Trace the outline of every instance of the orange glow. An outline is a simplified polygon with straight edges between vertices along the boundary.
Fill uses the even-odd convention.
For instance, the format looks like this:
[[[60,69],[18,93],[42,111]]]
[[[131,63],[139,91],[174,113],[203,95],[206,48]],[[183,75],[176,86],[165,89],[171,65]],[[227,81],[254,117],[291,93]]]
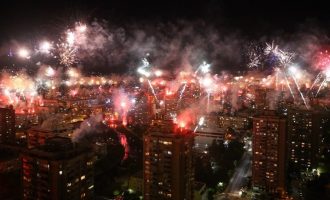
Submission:
[[[168,96],[173,95],[173,92],[167,89],[166,90],[166,95]]]
[[[179,122],[179,127],[181,128],[185,128],[186,125],[185,122]]]

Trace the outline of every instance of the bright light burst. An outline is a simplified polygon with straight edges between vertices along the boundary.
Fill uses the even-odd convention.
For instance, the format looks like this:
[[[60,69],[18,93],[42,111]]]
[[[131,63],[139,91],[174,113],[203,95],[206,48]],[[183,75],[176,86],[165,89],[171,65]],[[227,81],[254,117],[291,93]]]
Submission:
[[[45,75],[49,77],[53,77],[55,74],[55,70],[53,68],[49,66],[50,67],[47,67],[45,74]]]
[[[200,66],[199,66],[195,72],[195,76],[200,70],[203,74],[209,73],[207,72],[210,72],[210,69],[211,65],[204,61],[203,62]]]
[[[76,25],[76,30],[81,33],[83,33],[87,31],[87,25],[85,24],[78,23],[77,27]]]
[[[328,70],[325,70],[324,74],[325,74],[327,81],[330,81],[330,69],[326,69]]]
[[[52,47],[51,43],[47,41],[42,41],[44,42],[40,43],[39,47],[39,51],[42,53],[46,54],[50,53],[50,51]]]
[[[253,51],[248,53],[249,60],[248,67],[250,68],[254,68],[258,67],[261,64],[260,59],[262,57],[255,52]]]
[[[73,46],[75,41],[75,33],[70,31],[68,33],[67,31],[67,36],[66,41],[69,46]]]
[[[208,76],[204,77],[200,80],[201,85],[207,90],[211,91],[212,90],[213,82],[214,84],[212,77]]]
[[[277,54],[278,50],[278,45],[275,45],[273,41],[271,44],[267,43],[266,44],[266,48],[264,50],[265,55],[268,55],[272,53],[275,54]]]
[[[231,99],[235,99],[239,95],[239,101],[246,101],[240,99],[253,99],[253,93],[248,89],[253,88],[262,88],[273,89],[293,95],[294,103],[303,103],[296,97],[303,99],[306,109],[309,95],[305,93],[306,88],[311,91],[311,95],[316,96],[323,93],[323,88],[328,88],[327,81],[330,81],[330,55],[328,51],[323,51],[319,53],[312,67],[317,68],[319,75],[317,75],[316,80],[309,80],[311,76],[307,69],[303,70],[293,64],[296,54],[282,49],[273,42],[254,49],[252,47],[247,55],[249,60],[248,68],[259,68],[267,58],[271,58],[273,70],[272,75],[256,72],[251,73],[258,73],[255,79],[250,79],[249,75],[217,75],[211,74],[211,64],[204,61],[200,62],[199,68],[181,70],[179,74],[174,74],[173,80],[167,80],[171,73],[157,69],[151,66],[147,58],[143,58],[139,67],[136,69],[139,76],[140,88],[154,97],[152,101],[157,103],[163,107],[167,106],[166,98],[170,99],[175,98],[175,103],[177,99],[178,109],[187,102],[179,103],[184,98],[190,99],[190,93],[194,93],[192,99],[198,101],[203,98],[203,104],[201,107],[205,108],[205,102],[207,98],[207,109],[197,115],[200,116],[211,112],[215,104],[220,104],[225,105],[226,101],[231,101],[231,105],[238,104],[231,100],[226,100],[225,95],[232,94]],[[65,70],[62,71],[43,63],[43,60],[38,61],[40,69],[36,78],[31,78],[25,74],[23,75],[19,73],[13,76],[8,76],[5,81],[2,81],[0,86],[3,94],[8,103],[16,105],[33,101],[38,95],[40,87],[47,90],[51,88],[55,89],[61,84],[65,84],[70,87],[69,94],[72,97],[84,92],[93,95],[96,93],[106,93],[106,89],[111,93],[106,84],[110,83],[116,85],[128,80],[113,80],[109,81],[108,77],[95,76],[87,77],[83,77],[78,69],[71,66],[79,62],[78,58],[82,58],[84,53],[88,53],[89,48],[85,48],[89,41],[94,38],[88,38],[94,34],[94,30],[85,24],[77,23],[74,26],[64,32],[59,40],[53,42],[47,41],[42,41],[33,52],[25,48],[20,48],[15,54],[20,57],[28,59],[32,56],[37,59],[40,53],[48,54],[59,60],[60,64],[65,65]],[[121,116],[125,122],[130,108],[135,106],[141,101],[137,101],[126,91],[120,91],[115,101],[115,109]],[[204,116],[197,121],[195,117],[193,120],[186,120],[187,114],[185,118],[181,118],[178,125],[182,127],[192,124],[202,126],[205,120]],[[89,85],[94,91],[88,91],[78,90],[80,86]],[[58,80],[63,73],[68,76],[68,80]],[[137,93],[141,89],[135,89]]]
[[[155,73],[156,77],[159,77],[163,75],[163,72],[161,70],[157,70],[153,73]]]
[[[271,44],[267,43],[266,42],[266,46],[264,50],[264,54],[267,55],[271,55],[271,54],[277,58],[282,66],[283,67],[285,67],[293,61],[291,60],[295,57],[295,53],[294,53],[280,49],[277,44],[276,46],[273,41]]]
[[[138,73],[146,77],[149,77],[151,74],[150,70],[149,72],[148,69],[150,66],[150,65],[149,61],[145,58],[143,58],[142,61],[142,66],[140,66],[137,70]]]
[[[66,66],[70,66],[77,62],[76,54],[77,50],[78,49],[69,46],[65,43],[61,43],[58,47],[60,62],[60,64],[62,64]]]
[[[19,57],[29,59],[30,58],[29,53],[29,52],[26,48],[22,48],[18,50],[18,53]]]
[[[204,73],[208,73],[210,70],[210,66],[212,66],[204,61],[200,66],[201,71]]]

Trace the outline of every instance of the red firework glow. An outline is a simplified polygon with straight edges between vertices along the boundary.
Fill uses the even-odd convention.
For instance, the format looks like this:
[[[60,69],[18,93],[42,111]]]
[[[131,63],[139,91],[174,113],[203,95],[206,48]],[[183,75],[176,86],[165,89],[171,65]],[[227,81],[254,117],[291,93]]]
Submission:
[[[178,116],[174,122],[177,124],[178,128],[182,131],[184,129],[189,129],[190,126],[193,126],[196,119],[195,115],[194,110],[188,109],[186,110],[185,110],[181,113]]]
[[[127,124],[127,114],[130,109],[132,105],[132,104],[127,94],[122,91],[123,90],[119,90],[114,92],[114,101],[115,109],[120,115],[122,119],[122,123],[125,127]]]
[[[121,145],[124,147],[125,153],[123,160],[126,160],[128,158],[129,152],[129,147],[126,136],[124,134],[120,134],[119,136]]]
[[[173,91],[172,91],[168,89],[166,89],[166,96],[170,96],[174,94]]]
[[[326,50],[319,52],[316,54],[315,59],[314,66],[318,69],[324,70],[326,68],[330,67],[330,51]]]

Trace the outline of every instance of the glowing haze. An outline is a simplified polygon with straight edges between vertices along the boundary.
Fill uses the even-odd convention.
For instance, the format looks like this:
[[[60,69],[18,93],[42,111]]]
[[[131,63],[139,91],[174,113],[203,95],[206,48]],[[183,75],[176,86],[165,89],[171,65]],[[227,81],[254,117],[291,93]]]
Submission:
[[[167,99],[174,98],[178,107],[183,104],[190,94],[191,87],[198,91],[194,102],[182,109],[178,109],[178,113],[173,114],[173,118],[182,128],[190,125],[201,126],[204,122],[204,115],[216,111],[223,111],[227,109],[225,104],[230,103],[228,112],[232,113],[244,107],[252,106],[256,98],[257,90],[252,88],[264,89],[270,91],[267,97],[270,109],[276,106],[281,96],[291,100],[296,104],[310,110],[310,99],[327,94],[330,78],[330,54],[327,49],[321,48],[322,44],[316,47],[307,42],[303,43],[289,42],[283,45],[283,40],[278,44],[274,41],[264,41],[254,44],[245,45],[245,39],[241,39],[237,36],[223,36],[213,28],[198,24],[183,24],[181,29],[174,25],[168,25],[168,37],[159,32],[152,34],[137,28],[131,30],[118,27],[111,29],[106,24],[95,21],[91,23],[77,22],[62,32],[57,40],[40,40],[30,47],[21,44],[14,53],[13,57],[23,63],[28,63],[38,68],[36,74],[27,73],[27,70],[1,72],[1,105],[12,104],[18,113],[22,110],[29,110],[33,111],[36,106],[43,105],[43,98],[40,90],[52,92],[65,85],[69,88],[69,95],[73,98],[82,94],[90,92],[94,95],[106,93],[105,86],[133,82],[152,96],[157,107],[163,107]],[[112,76],[84,74],[80,69],[89,68],[84,63],[89,60],[95,62],[104,61],[109,64],[109,71],[113,70],[111,65],[126,62],[130,69],[127,76],[118,77]],[[110,92],[114,108],[122,120],[123,125],[127,125],[128,121],[127,117],[129,112],[135,105],[134,94],[128,92],[124,89],[117,89]],[[241,65],[245,68],[244,73],[239,74],[218,70],[229,62],[234,65]],[[87,91],[82,86],[93,86],[93,91]],[[243,63],[242,49],[247,61]],[[195,29],[204,27],[203,31],[195,31]]]

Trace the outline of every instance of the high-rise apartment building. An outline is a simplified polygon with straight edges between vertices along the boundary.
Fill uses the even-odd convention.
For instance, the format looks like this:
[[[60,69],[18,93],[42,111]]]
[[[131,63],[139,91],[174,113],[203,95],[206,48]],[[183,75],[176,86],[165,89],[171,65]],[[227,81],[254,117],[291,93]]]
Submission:
[[[176,200],[180,199],[191,200],[193,199],[194,171],[193,164],[193,149],[194,141],[192,132],[181,127],[179,127],[170,120],[154,120],[152,123],[152,127],[144,137],[144,165],[144,200],[165,199],[171,199]]]
[[[46,140],[45,144],[36,148],[26,150],[21,154],[22,168],[23,200],[30,200],[34,199],[45,200],[64,200],[87,199],[92,199],[94,191],[94,177],[93,173],[94,159],[93,155],[88,149],[75,147],[69,138],[59,137],[54,137]]]
[[[320,153],[320,148],[321,138],[324,132],[325,124],[329,119],[329,115],[324,112],[319,111],[315,110],[310,110],[297,108],[289,109],[288,116],[288,159],[293,167],[302,171],[316,167],[318,157]]]
[[[270,193],[276,193],[285,190],[286,154],[286,120],[277,115],[272,111],[266,111],[259,116],[253,117],[253,141],[252,178],[252,182],[253,186],[263,189]]]
[[[0,108],[0,143],[14,143],[15,141],[15,111],[11,105],[10,107],[6,108]]]

